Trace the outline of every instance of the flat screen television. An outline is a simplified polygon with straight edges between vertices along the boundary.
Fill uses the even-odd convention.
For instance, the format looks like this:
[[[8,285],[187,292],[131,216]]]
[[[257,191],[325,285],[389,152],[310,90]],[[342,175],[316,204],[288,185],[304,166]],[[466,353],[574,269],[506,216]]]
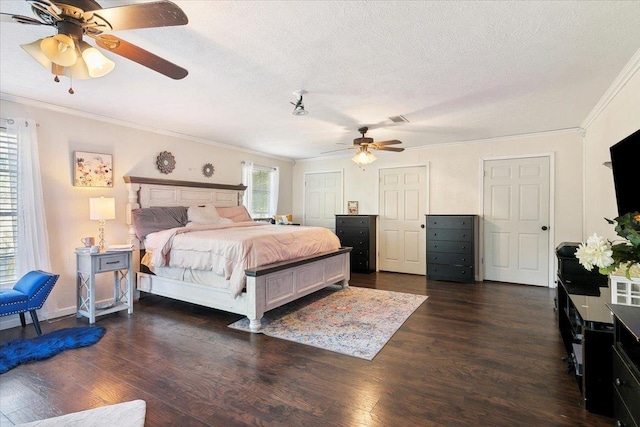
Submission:
[[[610,151],[618,212],[619,216],[631,212],[640,211],[640,129],[609,148]]]

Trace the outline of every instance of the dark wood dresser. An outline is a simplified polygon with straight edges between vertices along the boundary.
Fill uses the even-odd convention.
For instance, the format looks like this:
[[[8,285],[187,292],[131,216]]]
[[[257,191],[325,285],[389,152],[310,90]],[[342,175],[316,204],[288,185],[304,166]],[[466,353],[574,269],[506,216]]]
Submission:
[[[613,365],[613,409],[617,426],[640,426],[640,307],[611,304],[610,308],[613,314],[614,326]]]
[[[336,233],[340,240],[342,246],[352,247],[351,258],[351,271],[356,272],[369,273],[377,271],[377,248],[376,244],[377,228],[377,215],[336,215]]]
[[[426,215],[427,263],[427,279],[471,283],[475,281],[478,223],[478,215]]]

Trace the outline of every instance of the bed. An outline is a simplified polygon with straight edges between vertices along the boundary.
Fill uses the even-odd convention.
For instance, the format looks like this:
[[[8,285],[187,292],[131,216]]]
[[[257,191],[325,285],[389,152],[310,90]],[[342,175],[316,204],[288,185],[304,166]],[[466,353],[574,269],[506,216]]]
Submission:
[[[252,265],[234,274],[236,278],[240,277],[242,289],[237,289],[238,283],[230,285],[230,274],[222,275],[210,272],[198,280],[187,279],[185,274],[163,276],[162,268],[157,268],[155,273],[140,265],[140,261],[150,262],[150,258],[159,259],[158,251],[162,250],[166,260],[171,256],[170,248],[166,241],[184,235],[194,235],[202,231],[212,232],[208,226],[195,225],[195,230],[180,229],[147,234],[147,238],[141,239],[140,229],[136,229],[136,220],[141,213],[152,212],[160,208],[166,209],[190,207],[189,212],[193,209],[214,206],[219,211],[235,212],[240,209],[245,186],[159,179],[129,176],[124,176],[129,199],[126,208],[126,217],[129,228],[129,242],[135,246],[136,290],[247,316],[249,320],[251,332],[259,332],[262,318],[265,312],[300,298],[332,284],[340,284],[347,288],[350,277],[350,248],[334,247],[328,250],[320,245],[311,253],[289,259],[284,259],[262,265]],[[284,232],[302,232],[305,227],[263,224],[245,224],[247,228],[262,229],[273,234]],[[145,250],[145,242],[151,245],[149,236],[156,238],[151,256]],[[237,223],[228,226],[215,224],[212,228],[246,227]],[[164,234],[175,235],[167,239]],[[262,257],[271,261],[273,257]]]

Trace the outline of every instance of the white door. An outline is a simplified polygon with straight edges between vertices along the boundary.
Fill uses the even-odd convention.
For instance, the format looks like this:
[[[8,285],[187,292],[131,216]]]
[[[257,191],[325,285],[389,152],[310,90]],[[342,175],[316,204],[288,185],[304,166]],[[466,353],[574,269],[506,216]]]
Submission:
[[[549,240],[550,178],[549,157],[533,157],[485,161],[484,166],[483,199],[484,239],[484,279],[491,280],[545,286],[549,286]]]
[[[427,207],[426,196],[426,166],[416,167],[380,169],[379,210],[379,269],[386,271],[426,275],[426,232],[424,226]]]
[[[342,172],[325,172],[323,173],[309,173],[305,174],[305,198],[304,225],[325,227],[330,229],[335,232],[335,214],[342,214]]]

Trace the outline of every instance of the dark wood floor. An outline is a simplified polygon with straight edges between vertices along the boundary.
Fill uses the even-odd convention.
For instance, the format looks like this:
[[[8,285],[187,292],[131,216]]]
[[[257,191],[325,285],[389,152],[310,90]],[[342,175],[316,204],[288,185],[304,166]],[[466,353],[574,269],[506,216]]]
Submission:
[[[351,285],[429,295],[428,300],[413,314],[372,362],[256,334],[249,334],[226,327],[240,316],[151,296],[137,302],[132,317],[123,312],[100,318],[97,324],[108,328],[105,337],[95,346],[68,351],[48,360],[22,365],[0,376],[0,426],[6,426],[136,399],[147,401],[146,426],[436,426],[610,426],[614,420],[586,412],[575,379],[565,373],[562,345],[555,318],[552,289],[488,282],[470,285],[442,282],[426,282],[423,276],[379,273],[352,277]],[[73,316],[42,323],[44,332],[88,323]],[[1,342],[36,334],[30,326],[1,331]]]

